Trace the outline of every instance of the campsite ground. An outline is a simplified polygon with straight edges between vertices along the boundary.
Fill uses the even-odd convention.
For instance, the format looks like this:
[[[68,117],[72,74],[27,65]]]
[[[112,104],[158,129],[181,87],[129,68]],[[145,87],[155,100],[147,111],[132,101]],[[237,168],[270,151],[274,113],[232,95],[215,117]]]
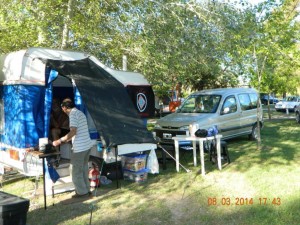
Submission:
[[[300,127],[296,122],[292,114],[279,113],[272,111],[272,120],[268,120],[266,115],[265,127],[262,131],[262,149],[257,151],[256,142],[249,141],[246,137],[237,138],[228,142],[231,164],[224,164],[221,171],[206,158],[206,176],[201,176],[200,167],[193,167],[191,155],[185,155],[186,160],[181,161],[186,167],[192,170],[188,173],[182,169],[177,174],[173,160],[168,162],[166,170],[160,169],[160,174],[156,175],[149,174],[147,182],[140,184],[125,181],[121,181],[121,188],[116,189],[116,181],[109,185],[103,186],[97,189],[96,197],[79,201],[70,200],[72,193],[65,193],[47,197],[48,209],[44,210],[43,205],[42,184],[40,179],[38,191],[33,195],[36,180],[32,178],[22,178],[17,181],[4,184],[0,190],[30,199],[30,208],[27,214],[27,225],[44,224],[50,225],[59,224],[73,225],[92,224],[119,224],[123,225],[183,224],[298,224],[300,220],[300,177],[300,154],[299,149]]]

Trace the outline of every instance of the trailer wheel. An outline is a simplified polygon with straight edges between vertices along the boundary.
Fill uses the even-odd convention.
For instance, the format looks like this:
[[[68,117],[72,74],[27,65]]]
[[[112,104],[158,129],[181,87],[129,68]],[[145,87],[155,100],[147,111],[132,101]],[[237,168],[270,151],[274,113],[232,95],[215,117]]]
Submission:
[[[104,161],[103,159],[97,158],[93,156],[90,156],[89,158],[88,167],[89,165],[89,170],[95,167],[99,167],[98,168],[101,173],[102,169],[102,168]]]

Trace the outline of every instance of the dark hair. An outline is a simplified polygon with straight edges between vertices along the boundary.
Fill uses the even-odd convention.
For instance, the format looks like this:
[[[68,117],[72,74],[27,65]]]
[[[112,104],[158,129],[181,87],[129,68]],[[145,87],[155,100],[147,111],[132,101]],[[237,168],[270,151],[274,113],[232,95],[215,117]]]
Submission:
[[[73,102],[68,100],[62,102],[61,107],[65,107],[69,109],[72,108],[76,107],[75,106]]]

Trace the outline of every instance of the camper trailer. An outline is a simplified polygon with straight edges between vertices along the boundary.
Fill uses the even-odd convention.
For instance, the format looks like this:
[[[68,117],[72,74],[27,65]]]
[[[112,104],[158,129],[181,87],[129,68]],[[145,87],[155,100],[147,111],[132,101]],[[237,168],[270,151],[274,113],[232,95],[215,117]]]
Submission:
[[[133,104],[123,83],[116,79],[114,75],[125,72],[114,70],[105,66],[95,57],[82,52],[66,51],[44,48],[29,48],[0,56],[0,164],[12,166],[28,176],[35,176],[42,171],[42,161],[33,157],[29,152],[39,150],[41,140],[50,139],[49,127],[52,102],[54,98],[61,100],[68,97],[73,100],[77,108],[81,110],[86,114],[91,138],[95,141],[90,160],[96,164],[100,164],[100,160],[103,156],[103,150],[102,146],[115,152],[115,157],[126,153],[146,151],[157,148],[152,133],[147,131],[139,114]],[[67,161],[70,157],[70,151],[71,145],[67,143],[60,147],[61,158]]]
[[[119,71],[110,69],[108,69],[109,73],[117,79],[117,80],[123,84],[126,89],[128,93],[130,98],[134,104],[134,106],[138,112],[141,118],[150,118],[154,116],[155,110],[155,98],[152,86],[147,80],[144,75],[141,74],[136,72],[123,71]]]

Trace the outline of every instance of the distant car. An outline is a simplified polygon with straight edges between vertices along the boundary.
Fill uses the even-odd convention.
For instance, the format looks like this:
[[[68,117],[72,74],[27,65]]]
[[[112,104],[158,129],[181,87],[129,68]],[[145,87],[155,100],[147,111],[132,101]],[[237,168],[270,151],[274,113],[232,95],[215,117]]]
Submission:
[[[269,101],[269,104],[275,104],[279,102],[279,100],[275,97],[271,95],[265,94],[264,94],[260,96],[261,102],[262,104],[267,105]]]
[[[300,122],[300,105],[298,105],[295,110],[295,114],[296,120],[299,124]]]
[[[298,105],[300,105],[300,97],[298,96],[288,96],[288,97],[279,102],[275,104],[275,110],[278,111],[286,111],[287,109],[291,112],[294,112]]]

